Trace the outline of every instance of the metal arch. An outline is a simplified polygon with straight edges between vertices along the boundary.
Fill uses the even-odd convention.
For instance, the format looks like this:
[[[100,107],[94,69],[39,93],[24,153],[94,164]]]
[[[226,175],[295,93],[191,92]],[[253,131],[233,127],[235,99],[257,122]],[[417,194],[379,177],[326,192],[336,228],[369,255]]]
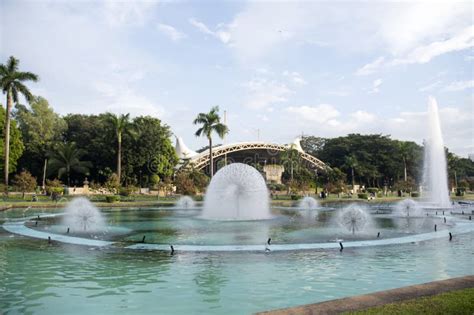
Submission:
[[[213,159],[215,159],[224,155],[227,154],[240,151],[256,149],[260,149],[280,151],[284,151],[288,150],[288,146],[282,145],[269,143],[253,142],[249,142],[245,143],[239,143],[232,145],[223,146],[215,148],[212,153]],[[304,152],[298,151],[301,157],[312,165],[318,169],[326,171],[325,170],[330,169],[326,164],[313,156]],[[189,161],[198,169],[201,169],[208,165],[210,161],[209,154],[204,152]]]

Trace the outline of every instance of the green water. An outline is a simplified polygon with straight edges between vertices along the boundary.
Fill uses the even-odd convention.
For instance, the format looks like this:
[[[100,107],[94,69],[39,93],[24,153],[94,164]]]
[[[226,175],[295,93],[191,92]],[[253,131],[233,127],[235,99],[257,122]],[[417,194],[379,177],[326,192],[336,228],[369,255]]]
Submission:
[[[473,233],[456,235],[452,241],[440,239],[414,244],[346,249],[342,252],[333,250],[269,253],[177,253],[172,256],[167,252],[123,250],[119,248],[100,249],[60,244],[48,245],[47,242],[10,234],[0,228],[0,311],[6,314],[115,314],[119,313],[154,314],[249,314],[254,312],[315,302],[459,276],[473,274]],[[216,235],[198,237],[199,242],[225,243],[231,239],[249,243],[260,241],[260,236],[280,232],[287,236],[282,242],[291,241],[298,237],[309,241],[314,238],[325,239],[332,236],[325,233],[303,233],[299,236],[290,234],[298,231],[295,226],[308,228],[305,222],[291,223],[286,217],[265,223],[264,234],[251,221],[241,226],[253,236],[243,239],[228,235],[226,239],[219,239],[219,235],[239,233],[236,223],[217,224],[195,219],[191,213],[167,213],[163,211],[129,211],[107,210],[107,219],[115,225],[134,229],[131,233],[112,236],[122,241],[138,239],[144,232],[155,241],[168,236],[173,241],[188,241],[215,226],[219,227]],[[393,220],[380,218],[376,220],[379,229],[392,230]],[[23,213],[17,210],[1,213],[2,217],[21,217]],[[321,223],[310,223],[309,230]],[[38,210],[30,210],[28,215],[35,214]],[[409,228],[404,233],[410,233]]]

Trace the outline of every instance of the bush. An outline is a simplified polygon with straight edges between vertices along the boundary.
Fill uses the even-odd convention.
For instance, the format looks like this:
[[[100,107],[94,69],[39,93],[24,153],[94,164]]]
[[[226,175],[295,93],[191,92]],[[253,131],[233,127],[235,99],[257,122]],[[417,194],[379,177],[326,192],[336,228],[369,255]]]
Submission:
[[[456,190],[455,195],[458,196],[464,196],[465,190],[465,188],[460,188],[459,186]]]
[[[412,192],[411,195],[411,197],[416,198],[418,198],[420,196],[419,192]]]
[[[57,194],[62,194],[64,191],[63,185],[61,181],[57,179],[53,179],[55,180],[46,180],[46,191],[48,195]]]
[[[291,194],[291,200],[299,200],[301,197],[298,195],[293,194],[292,196]]]
[[[34,191],[37,185],[36,178],[31,175],[32,174],[27,171],[23,171],[19,174],[16,174],[13,180],[13,185],[14,183],[15,188],[22,192],[22,198],[24,198],[26,192],[29,192]]]
[[[120,200],[120,196],[114,195],[107,195],[106,198],[106,202],[108,203],[112,203],[119,202]]]
[[[367,188],[366,190],[367,192],[375,195],[377,192],[378,194],[379,189],[377,188],[373,188],[374,187],[370,188]]]
[[[358,193],[358,198],[361,199],[368,199],[368,194],[366,193]]]
[[[120,197],[121,196],[127,197],[133,194],[136,190],[137,189],[133,186],[126,186],[128,187],[124,187],[120,188],[119,193]]]

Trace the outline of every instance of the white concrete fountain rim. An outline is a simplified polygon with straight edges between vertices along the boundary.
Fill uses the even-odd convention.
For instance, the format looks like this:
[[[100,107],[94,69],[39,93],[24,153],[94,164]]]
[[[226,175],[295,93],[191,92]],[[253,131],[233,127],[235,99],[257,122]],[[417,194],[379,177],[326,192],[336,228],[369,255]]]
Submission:
[[[292,251],[307,250],[330,249],[340,249],[338,241],[333,243],[315,243],[293,244],[253,245],[173,245],[174,250],[186,252],[260,252],[264,251],[268,248],[272,251]],[[344,248],[356,248],[373,246],[396,245],[421,242],[436,239],[449,237],[450,231],[453,235],[474,232],[474,223],[454,218],[452,222],[456,223],[453,228],[449,230],[445,230],[386,239],[382,239],[361,241],[352,241],[343,243]],[[115,242],[99,240],[49,233],[28,228],[25,224],[28,220],[36,218],[36,215],[22,220],[5,222],[2,227],[7,231],[11,233],[34,238],[47,240],[50,237],[52,241],[76,245],[99,247],[106,247],[120,244],[120,242]],[[153,244],[141,243],[128,246],[122,248],[134,250],[149,250],[170,251],[170,245],[166,244]],[[41,217],[53,217],[63,215],[63,213],[58,214],[44,215]]]

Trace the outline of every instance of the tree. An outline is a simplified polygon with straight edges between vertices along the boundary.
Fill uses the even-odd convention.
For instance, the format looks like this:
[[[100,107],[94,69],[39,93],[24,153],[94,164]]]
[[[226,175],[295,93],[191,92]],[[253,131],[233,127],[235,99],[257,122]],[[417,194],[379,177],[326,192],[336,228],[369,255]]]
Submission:
[[[19,129],[17,128],[16,121],[12,120],[11,122],[10,135],[10,148],[9,161],[8,165],[10,174],[16,170],[18,161],[23,154],[24,149],[24,145],[21,138],[21,134]],[[4,107],[0,105],[0,129],[1,127],[0,136],[0,156],[3,156],[5,145],[4,147],[5,139],[4,133],[5,131],[4,125],[5,121],[5,112]],[[0,158],[0,170],[5,170],[4,160]]]
[[[117,115],[111,113],[107,113],[105,116],[106,122],[112,127],[115,132],[117,141],[117,175],[120,181],[122,180],[122,171],[121,167],[122,151],[122,135],[127,132],[129,132],[131,128],[130,117],[129,113],[125,114]]]
[[[345,157],[345,166],[351,169],[351,173],[352,189],[355,194],[355,189],[354,191],[355,185],[355,171],[354,171],[357,166],[357,160],[353,155],[349,155]]]
[[[212,179],[213,173],[212,138],[212,133],[216,132],[221,139],[229,132],[228,127],[224,124],[220,122],[220,117],[218,113],[220,107],[216,106],[212,107],[209,113],[199,113],[194,122],[195,125],[200,124],[201,126],[195,133],[196,136],[204,136],[208,139],[209,143],[210,170],[210,175]]]
[[[36,74],[29,72],[22,72],[18,70],[19,66],[19,60],[11,56],[8,60],[6,64],[0,64],[0,88],[2,88],[3,93],[6,94],[7,102],[5,119],[4,146],[4,177],[5,185],[8,186],[9,172],[10,138],[11,111],[14,102],[18,104],[19,98],[19,94],[23,95],[29,103],[33,100],[33,96],[30,91],[23,82],[30,81],[37,82],[39,79]]]
[[[20,167],[31,170],[37,177],[42,176],[42,187],[45,188],[46,171],[47,163],[46,154],[52,147],[56,143],[60,141],[61,137],[67,126],[66,122],[50,107],[48,101],[41,97],[35,97],[30,105],[30,109],[23,105],[17,104],[14,116],[19,126],[26,149],[24,154],[19,161]]]
[[[289,168],[290,172],[290,179],[292,183],[294,179],[294,169],[297,164],[298,166],[299,160],[299,152],[295,149],[293,145],[291,147],[281,153],[281,160],[284,166],[288,166],[290,167],[285,167],[285,170]]]
[[[15,175],[13,182],[14,186],[21,192],[22,192],[22,197],[24,200],[25,193],[28,192],[32,191],[36,188],[37,184],[36,178],[31,175],[32,174],[27,171],[24,170],[20,173]]]
[[[80,159],[83,154],[82,150],[78,149],[75,143],[71,142],[72,143],[61,143],[56,146],[55,149],[48,152],[49,164],[49,168],[51,172],[57,172],[59,178],[66,174],[68,187],[70,185],[70,178],[71,172],[75,172],[83,174],[87,173],[92,164],[88,161],[81,161]]]

